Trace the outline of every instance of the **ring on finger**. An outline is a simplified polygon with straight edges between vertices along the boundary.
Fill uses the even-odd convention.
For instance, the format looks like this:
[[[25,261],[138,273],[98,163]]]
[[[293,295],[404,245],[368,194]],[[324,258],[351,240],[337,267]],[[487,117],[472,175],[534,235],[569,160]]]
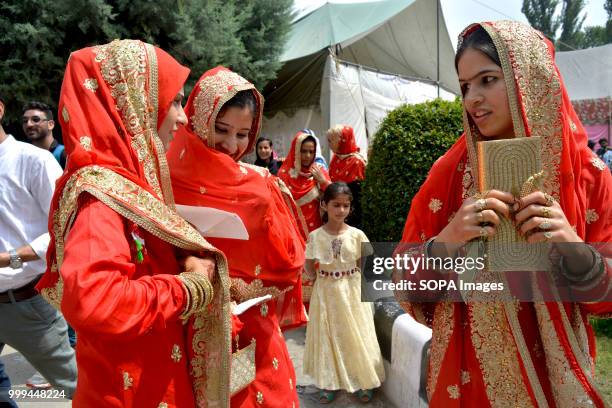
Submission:
[[[487,204],[486,199],[483,198],[476,201],[476,207],[478,211],[482,211],[485,209],[486,209]]]
[[[551,216],[551,212],[549,208],[547,207],[542,207],[541,210],[542,216],[546,218],[550,218]]]
[[[543,233],[543,235],[546,240],[550,240],[552,238],[553,234],[552,232],[548,231],[547,231]]]
[[[550,195],[546,193],[543,195],[545,196],[546,204],[548,207],[553,206],[554,202],[554,198]]]
[[[552,227],[552,223],[548,221],[545,221],[539,224],[539,228],[542,230],[548,230]]]
[[[482,227],[484,228],[480,228],[479,232],[479,236],[482,238],[486,238],[488,236],[488,232],[487,232],[486,228]]]

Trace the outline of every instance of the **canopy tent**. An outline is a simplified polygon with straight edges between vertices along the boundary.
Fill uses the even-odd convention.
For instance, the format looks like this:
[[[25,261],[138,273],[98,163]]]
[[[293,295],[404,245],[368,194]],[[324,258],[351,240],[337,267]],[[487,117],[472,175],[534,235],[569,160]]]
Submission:
[[[272,139],[278,154],[286,155],[292,136],[301,128],[312,128],[320,137],[331,126],[339,123],[353,126],[361,151],[365,152],[381,121],[390,110],[404,103],[419,103],[439,96],[451,100],[460,92],[454,66],[454,52],[438,2],[429,0],[380,0],[359,3],[327,3],[294,22],[281,59],[284,63],[275,80],[270,82],[263,91],[266,101],[262,134]],[[321,137],[323,151],[328,153],[326,137]]]
[[[606,138],[609,142],[611,141],[612,91],[612,44],[574,51],[556,53],[556,62],[562,75],[570,98],[574,107],[587,131],[590,140],[597,142],[602,138]]]

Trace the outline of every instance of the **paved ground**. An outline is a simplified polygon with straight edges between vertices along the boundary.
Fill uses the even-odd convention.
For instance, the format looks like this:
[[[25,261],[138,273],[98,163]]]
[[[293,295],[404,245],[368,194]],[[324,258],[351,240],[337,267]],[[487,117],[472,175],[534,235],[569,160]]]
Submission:
[[[323,407],[318,402],[318,390],[312,385],[312,381],[302,373],[302,359],[305,337],[305,327],[285,333],[288,348],[296,369],[298,390],[301,408]],[[14,389],[25,389],[25,382],[34,372],[33,367],[16,351],[6,345],[0,357],[5,364],[7,372],[11,379]],[[336,408],[341,407],[393,408],[393,405],[388,402],[382,393],[376,393],[372,401],[368,404],[363,404],[347,393],[339,393],[335,401],[327,406]],[[69,400],[46,400],[43,405],[41,400],[29,402],[18,402],[19,407],[28,408],[42,407],[47,408],[68,408],[72,406]]]

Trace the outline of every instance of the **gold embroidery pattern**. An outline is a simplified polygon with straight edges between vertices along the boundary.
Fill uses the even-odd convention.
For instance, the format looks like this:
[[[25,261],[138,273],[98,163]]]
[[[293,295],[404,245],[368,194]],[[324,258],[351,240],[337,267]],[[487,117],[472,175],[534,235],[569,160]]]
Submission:
[[[262,317],[267,317],[268,313],[268,307],[267,303],[263,303],[260,308],[260,313]]]
[[[199,190],[201,194],[206,194],[207,190],[205,187],[201,186]]]
[[[258,391],[256,395],[256,399],[258,404],[263,404],[264,400],[264,396],[263,396],[262,392]]]
[[[257,297],[264,296],[269,294],[274,298],[294,288],[291,286],[282,290],[272,286],[264,287],[263,282],[259,279],[254,279],[250,284],[239,278],[231,278],[231,290],[232,299],[242,302]]]
[[[503,304],[491,302],[475,302],[468,305],[470,312],[470,323],[472,330],[471,337],[474,348],[483,376],[486,394],[492,406],[507,406],[534,407],[529,394],[523,382],[521,368],[517,359],[518,351],[507,321]]]
[[[471,381],[470,374],[468,371],[462,370],[461,373],[461,385],[463,385],[467,384]]]
[[[258,276],[261,272],[261,265],[256,265],[255,268],[254,272],[255,276]]]
[[[575,123],[571,120],[570,121],[570,129],[575,132],[576,130],[577,132],[577,127]]]
[[[68,123],[69,121],[69,114],[67,109],[66,106],[63,106],[62,111],[62,116],[65,123]]]
[[[158,406],[158,408],[168,408],[168,404],[164,402],[161,402]]]
[[[462,198],[465,199],[474,195],[474,186],[472,173],[470,167],[466,165],[462,180]]]
[[[451,335],[454,329],[453,312],[453,304],[448,302],[444,302],[436,305],[435,310],[435,316],[432,329],[432,337],[430,353],[430,361],[428,373],[427,389],[429,397],[431,397],[436,388],[438,378],[441,368],[442,361],[450,340]]]
[[[595,222],[599,220],[599,216],[595,209],[587,209],[586,214],[586,220],[587,224],[590,224]]]
[[[458,385],[451,385],[447,387],[447,390],[449,394],[449,398],[454,399],[459,399],[460,395],[460,393]]]
[[[238,162],[239,166],[245,170],[249,169],[254,171],[261,176],[265,178],[267,178],[271,176],[271,174],[267,168],[262,167],[258,166],[248,163],[242,162]]]
[[[88,78],[84,81],[83,85],[85,89],[90,90],[90,91],[95,93],[95,92],[98,88],[98,83],[96,79],[92,78]]]
[[[145,171],[145,177],[155,192],[161,198],[162,194],[158,177],[158,169],[153,157],[158,157],[150,147],[149,141],[156,132],[156,123],[152,123],[151,118],[147,115],[149,111],[148,106],[158,101],[147,101],[146,85],[147,81],[147,54],[143,44],[139,41],[123,40],[116,40],[111,43],[94,47],[94,53],[96,53],[96,61],[100,63],[100,70],[105,81],[111,91],[111,96],[115,99],[117,109],[120,114],[123,124],[131,136],[131,144],[137,156]],[[155,53],[149,53],[149,57],[154,57]],[[151,65],[155,65],[155,61],[150,61]]]
[[[273,358],[272,364],[275,370],[278,370],[279,362],[277,358],[275,358],[277,357]]]
[[[133,386],[133,378],[125,371],[122,372],[123,380],[123,384],[124,390],[127,390]]]
[[[443,204],[441,200],[434,198],[430,199],[429,208],[433,213],[436,213],[442,208]]]
[[[256,376],[256,342],[253,338],[250,344],[246,347],[237,351],[232,354],[232,360],[231,364],[232,368],[230,386],[230,394],[234,395],[244,389],[253,382]]]
[[[182,356],[181,350],[179,346],[180,345],[174,344],[172,348],[171,357],[174,362],[178,362],[181,360]]]
[[[80,136],[79,142],[83,149],[87,151],[91,151],[92,149],[92,141],[91,137],[87,136],[82,136],[81,138]]]
[[[570,366],[553,324],[550,313],[548,311],[546,304],[538,302],[534,304],[541,333],[541,337],[546,359],[547,370],[551,384],[560,384],[552,389],[553,396],[557,406],[561,407],[584,408],[593,406],[593,401],[591,401],[582,384],[578,381],[574,372]],[[564,313],[564,309],[561,307],[559,312]],[[573,332],[569,331],[568,335],[572,336]],[[581,356],[575,355],[578,359]]]
[[[220,70],[214,75],[205,78],[199,82],[200,91],[196,96],[194,102],[194,114],[190,119],[193,125],[195,133],[211,147],[215,146],[214,135],[214,127],[217,116],[223,105],[239,92],[245,90],[252,90],[258,103],[258,113],[249,133],[249,144],[244,152],[249,152],[252,148],[255,142],[255,137],[259,132],[261,128],[261,120],[263,113],[263,97],[254,86],[239,75],[233,72],[224,70]]]
[[[601,171],[605,170],[606,169],[606,165],[605,164],[602,160],[597,157],[593,157],[591,160],[592,165]]]

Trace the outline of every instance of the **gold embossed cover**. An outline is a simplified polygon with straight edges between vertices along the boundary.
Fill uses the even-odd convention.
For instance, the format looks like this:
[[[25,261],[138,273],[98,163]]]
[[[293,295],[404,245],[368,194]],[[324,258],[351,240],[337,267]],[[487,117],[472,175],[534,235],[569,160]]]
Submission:
[[[241,391],[254,381],[256,374],[255,356],[256,346],[256,341],[254,340],[246,347],[233,353],[232,352],[230,387],[230,394],[233,395]]]
[[[477,142],[479,192],[483,192],[494,189],[511,193],[516,197],[522,197],[536,190],[536,184],[542,173],[541,150],[541,137],[529,137]],[[501,216],[501,222],[495,235],[487,240],[486,249],[489,271],[513,271],[546,270],[548,263],[547,257],[548,245],[528,244],[525,238],[518,233],[518,227],[509,219]]]

